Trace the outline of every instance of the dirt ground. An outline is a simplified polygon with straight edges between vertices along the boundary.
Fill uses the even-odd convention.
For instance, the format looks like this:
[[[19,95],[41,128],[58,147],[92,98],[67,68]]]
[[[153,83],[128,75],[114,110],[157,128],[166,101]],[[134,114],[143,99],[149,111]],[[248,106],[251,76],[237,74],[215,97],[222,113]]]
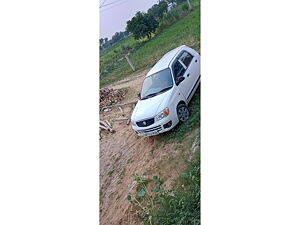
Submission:
[[[124,117],[118,108],[114,108],[111,112],[100,112],[100,119],[109,121],[116,132],[112,134],[105,131],[101,131],[100,151],[100,225],[130,225],[141,224],[133,214],[131,206],[127,199],[127,196],[131,188],[134,174],[144,175],[150,178],[155,175],[159,175],[162,179],[167,187],[172,185],[174,178],[178,176],[184,165],[183,151],[179,150],[185,143],[160,144],[157,136],[151,137],[140,137],[135,134],[130,125],[126,125],[127,120],[118,121],[114,121],[115,118],[130,118],[133,105],[123,107],[124,113]],[[123,102],[129,102],[137,99],[136,95],[139,91],[144,78],[148,70],[144,70],[135,74],[128,78],[107,87],[116,89],[125,88],[129,89]]]

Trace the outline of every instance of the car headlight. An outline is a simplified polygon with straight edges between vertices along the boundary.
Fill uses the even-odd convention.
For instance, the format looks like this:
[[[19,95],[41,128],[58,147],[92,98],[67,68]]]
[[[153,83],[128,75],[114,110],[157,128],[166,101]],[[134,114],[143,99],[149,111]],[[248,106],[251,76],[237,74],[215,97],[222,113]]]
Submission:
[[[167,108],[163,109],[160,113],[159,112],[155,118],[155,121],[158,121],[168,116],[169,114],[169,110],[170,109]]]

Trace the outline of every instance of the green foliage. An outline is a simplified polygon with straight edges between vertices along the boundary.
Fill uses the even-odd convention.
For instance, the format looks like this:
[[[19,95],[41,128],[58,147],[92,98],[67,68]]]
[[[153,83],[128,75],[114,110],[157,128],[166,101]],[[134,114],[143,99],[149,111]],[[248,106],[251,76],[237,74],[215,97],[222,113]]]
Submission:
[[[165,1],[161,1],[157,4],[155,4],[149,9],[148,9],[147,13],[150,14],[151,14],[157,19],[161,19],[166,12],[167,14],[168,8],[168,3]]]
[[[146,192],[144,191],[146,190],[142,189],[138,192],[138,197],[144,197]]]
[[[128,37],[129,33],[126,31],[122,32],[116,32],[109,41],[108,38],[101,38],[99,39],[100,51],[104,51],[110,48],[114,45],[127,37]]]
[[[148,9],[147,13],[150,14],[151,14],[157,19],[159,17],[158,14],[158,4],[154,4],[150,9]]]
[[[189,9],[188,4],[183,4],[182,7],[182,11],[188,11]]]
[[[100,46],[104,43],[104,39],[102,38],[100,38],[99,41]]]
[[[177,3],[176,2],[176,0],[166,0],[166,2],[170,5]]]
[[[153,176],[153,178],[148,180],[150,187],[150,185],[154,186],[151,192],[146,191],[146,186],[137,188],[138,192],[135,196],[128,195],[127,198],[130,203],[134,205],[139,217],[144,222],[143,225],[195,225],[200,224],[200,152],[199,150],[194,153],[192,160],[188,164],[185,172],[178,177],[177,182],[177,186],[172,189],[168,190],[162,185],[163,183],[159,176]]]
[[[176,0],[176,3],[177,5],[187,1],[188,0]]]
[[[184,3],[179,5],[175,8],[168,12],[163,15],[163,16],[160,20],[158,31],[158,32],[162,32],[165,28],[170,26],[177,21],[186,16],[189,12],[189,8],[187,3],[185,1]]]
[[[158,22],[155,18],[153,14],[149,13],[147,13],[137,12],[136,14],[131,20],[127,21],[127,24],[126,31],[131,32],[136,40],[142,39],[142,38],[146,37],[149,39],[151,38],[151,34],[155,32],[158,26]]]
[[[189,162],[188,167],[185,173],[179,178],[179,182],[182,186],[179,186],[173,191],[174,195],[160,195],[156,202],[156,207],[151,213],[153,224],[168,225],[193,225],[200,224],[200,151],[196,151],[194,155],[193,160]]]
[[[167,14],[168,8],[168,3],[164,1],[160,1],[158,5],[158,18],[161,19],[166,12]]]

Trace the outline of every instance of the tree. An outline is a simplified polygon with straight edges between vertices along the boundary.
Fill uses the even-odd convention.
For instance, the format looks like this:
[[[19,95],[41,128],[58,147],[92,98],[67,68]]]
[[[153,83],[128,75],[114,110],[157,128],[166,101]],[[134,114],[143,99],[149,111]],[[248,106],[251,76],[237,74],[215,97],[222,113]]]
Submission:
[[[100,46],[103,44],[104,40],[103,38],[100,38]]]
[[[112,37],[112,39],[111,39],[113,43],[115,43],[119,41],[121,39],[120,32],[116,32]]]
[[[167,0],[165,1],[169,4],[168,5],[172,6],[176,4],[177,1],[175,0]]]
[[[165,1],[160,1],[158,5],[158,17],[161,19],[162,18],[164,14],[168,12],[168,3]]]
[[[158,18],[159,17],[158,12],[159,14],[158,10],[159,12],[158,8],[159,10],[159,5],[158,4],[154,4],[150,9],[148,9],[147,13],[150,14],[151,14],[156,18]]]
[[[151,38],[151,34],[155,32],[158,26],[158,21],[157,21],[152,13],[143,13],[139,11],[136,14],[131,20],[127,21],[127,24],[126,31],[132,33],[135,39],[140,39],[146,37],[146,35],[149,40]]]
[[[155,19],[153,15],[149,14],[145,14],[145,20],[144,20],[147,27],[146,31],[145,32],[145,33],[149,40],[151,37],[151,33],[155,33],[156,29],[157,29],[159,24],[157,20]]]
[[[168,10],[168,3],[165,1],[160,1],[159,4],[155,4],[149,9],[148,9],[147,13],[150,14],[152,14],[155,18],[156,19],[161,19],[163,16]]]

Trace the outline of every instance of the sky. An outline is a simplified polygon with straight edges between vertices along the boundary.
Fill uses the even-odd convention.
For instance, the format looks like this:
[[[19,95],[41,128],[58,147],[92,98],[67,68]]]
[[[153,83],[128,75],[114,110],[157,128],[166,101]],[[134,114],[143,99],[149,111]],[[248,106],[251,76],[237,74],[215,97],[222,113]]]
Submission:
[[[109,39],[117,32],[121,31],[125,31],[126,26],[126,22],[134,16],[137,11],[142,11],[146,12],[150,7],[158,2],[158,0],[100,0],[100,6],[99,10],[100,18],[100,37],[103,38],[107,37]]]

